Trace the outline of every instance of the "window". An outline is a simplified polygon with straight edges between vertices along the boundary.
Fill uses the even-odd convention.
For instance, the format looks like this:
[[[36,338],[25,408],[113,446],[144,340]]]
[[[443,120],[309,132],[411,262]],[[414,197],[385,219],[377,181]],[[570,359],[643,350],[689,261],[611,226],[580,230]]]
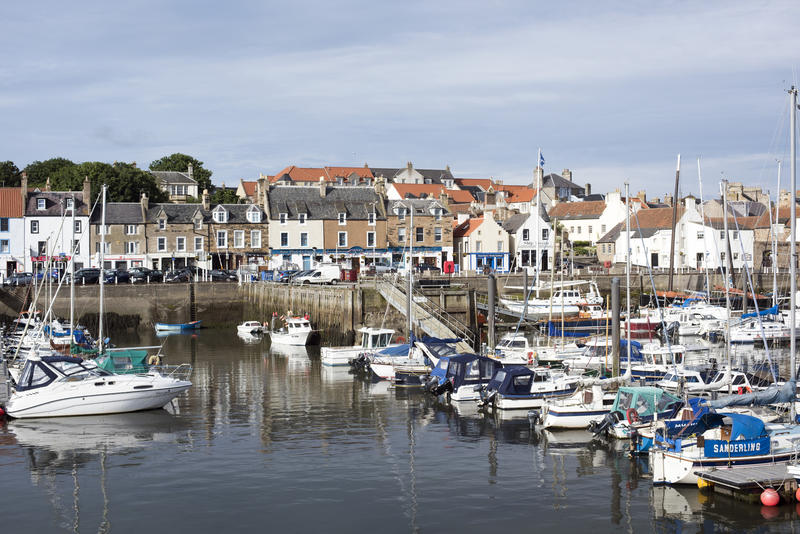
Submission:
[[[35,220],[31,220],[30,225],[30,232],[33,234],[38,234],[39,232],[39,221]]]
[[[503,241],[498,241],[497,244],[497,250],[498,252],[502,252],[503,250]]]
[[[127,225],[126,226],[126,235],[136,235],[137,231],[137,226],[134,224],[129,224]]]
[[[570,228],[569,232],[571,233],[575,233],[574,226],[570,226]]]
[[[475,246],[475,252],[481,252],[481,241],[476,241]]]
[[[398,208],[397,212],[399,221],[405,221],[406,209],[401,207],[402,208]]]
[[[107,242],[106,242],[104,247],[103,254],[107,254],[111,253],[111,244]],[[95,252],[98,253],[100,252],[100,247],[101,243],[100,242],[96,242]]]
[[[70,198],[69,197],[66,201],[66,209],[68,210],[72,210],[74,207],[74,199]]]
[[[581,228],[579,225],[577,228],[577,233],[580,234],[581,232]]]
[[[288,232],[281,232],[280,237],[280,246],[283,247],[288,247]]]
[[[338,221],[339,225],[345,225],[346,223],[346,213],[344,212],[339,212],[338,215]]]
[[[78,240],[74,240],[73,245],[73,254],[77,255],[80,254],[80,241]]]
[[[182,236],[178,236],[180,237],[176,237],[176,251],[179,252],[185,252],[186,250],[186,238]]]
[[[39,241],[38,244],[37,250],[37,254],[38,256],[42,256],[47,254],[47,242],[45,241]]]
[[[4,254],[8,254],[10,250],[9,240],[5,239],[6,240],[0,240],[0,253]]]
[[[227,221],[227,213],[223,208],[219,208],[214,211],[213,216],[214,221],[218,223],[226,223]]]
[[[592,225],[589,225],[588,228],[588,233],[591,234],[593,230],[593,229]]]
[[[95,231],[97,235],[109,235],[109,225],[101,226],[103,225],[96,225],[95,227]]]
[[[405,243],[406,239],[406,229],[401,227],[402,228],[398,228],[398,242],[401,243]]]
[[[306,224],[307,214],[305,213],[299,213],[298,216],[299,223],[300,225],[304,225]]]
[[[193,226],[194,230],[202,230],[202,226],[203,222],[201,217],[200,219],[198,216],[198,218],[194,220]]]
[[[530,237],[529,234],[529,229],[523,229],[522,234],[522,240],[524,241],[528,241]]]
[[[287,224],[287,213],[280,213],[279,216],[279,222],[282,226],[283,225]]]
[[[376,214],[373,212],[369,213],[368,214],[368,225],[374,226],[376,223]]]
[[[252,230],[250,233],[251,248],[261,248],[261,230]]]
[[[217,248],[227,248],[227,231],[217,231],[216,241],[217,243]]]
[[[237,230],[235,231],[234,232],[234,248],[244,248],[244,240],[245,232],[242,230]]]
[[[158,220],[158,229],[161,230],[165,230],[166,228],[167,223],[166,219],[163,218]]]
[[[734,252],[732,256],[733,258],[733,260],[738,260],[739,256],[739,253]]]
[[[604,225],[603,223],[601,226],[601,233],[604,234],[607,232],[605,223]]]
[[[260,223],[261,221],[261,212],[255,209],[253,209],[247,212],[247,220],[252,223]]]
[[[442,228],[440,227],[435,227],[434,230],[434,241],[437,242],[441,242],[442,240]]]
[[[549,230],[547,229],[542,229],[542,240],[547,240],[549,236]]]
[[[194,236],[194,251],[198,252],[203,250],[203,237],[196,236],[195,238]]]
[[[37,210],[45,210],[46,208],[46,199],[42,198],[38,198],[37,201]]]
[[[376,246],[375,237],[375,232],[373,231],[368,231],[367,234],[367,247],[371,248]]]
[[[415,241],[418,243],[423,242],[424,238],[424,228],[420,227],[416,227],[418,228],[415,228]]]
[[[738,239],[739,236],[737,235],[739,234],[738,231],[733,231],[732,234],[732,239]]]
[[[6,232],[9,231],[9,219],[7,218],[0,218],[0,231]]]
[[[76,220],[74,226],[74,232],[80,234],[82,231],[82,225],[80,220]]]
[[[337,246],[340,247],[347,247],[347,232],[340,232],[342,231],[338,232],[338,237]]]
[[[139,243],[135,241],[128,241],[130,242],[126,242],[126,254],[138,254],[139,252]]]
[[[441,208],[435,208],[434,211],[434,219],[437,221],[441,220],[442,215],[442,211]]]
[[[166,251],[166,237],[158,237],[157,240],[157,251],[162,251],[160,252]]]
[[[698,231],[696,235],[696,238],[699,239],[704,239],[704,232],[702,231]]]
[[[300,246],[303,247],[307,247],[308,245],[308,234],[307,232],[304,232],[300,233]]]
[[[720,239],[723,240],[725,239],[725,235],[724,230],[722,231],[720,231]]]
[[[724,262],[726,258],[726,254],[725,252],[721,252],[720,254],[722,262],[723,260]]]

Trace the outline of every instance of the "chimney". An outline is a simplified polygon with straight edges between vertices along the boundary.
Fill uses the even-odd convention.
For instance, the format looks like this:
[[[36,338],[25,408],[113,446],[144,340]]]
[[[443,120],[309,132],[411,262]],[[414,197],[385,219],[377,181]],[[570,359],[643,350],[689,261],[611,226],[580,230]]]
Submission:
[[[142,221],[146,223],[146,215],[149,208],[149,199],[146,193],[142,192],[141,198],[140,199],[140,203],[142,215]]]
[[[789,191],[787,190],[781,190],[779,194],[779,206],[790,206],[791,204],[791,195]]]
[[[534,180],[532,185],[534,189],[535,188],[539,186],[537,185],[541,182],[543,186],[543,169],[541,166],[537,166],[534,173]]]
[[[320,176],[319,181],[319,191],[321,199],[326,197],[327,189],[327,185],[323,176]]]
[[[684,197],[684,202],[685,208],[690,209],[694,209],[696,205],[696,199],[693,197],[689,196],[685,198]]]
[[[45,191],[49,192],[51,189],[51,183],[49,175],[46,180],[45,189]]]
[[[204,210],[206,211],[210,211],[211,207],[210,201],[210,197],[209,193],[207,189],[204,189],[202,195],[202,205]]]
[[[566,179],[567,180],[572,181],[572,172],[568,169],[563,169],[562,173],[562,177]]]
[[[188,165],[188,169],[187,173],[190,178],[193,178],[193,166],[190,162]]]
[[[410,171],[413,169],[413,166],[411,161],[408,161],[407,164],[407,170]]]
[[[22,170],[21,177],[21,193],[23,204],[23,210],[26,209],[28,189],[28,185],[27,172]]]
[[[664,203],[671,207],[673,204],[673,199],[672,195],[668,194],[667,193],[664,197]]]
[[[643,190],[639,190],[636,197],[640,199],[642,203],[646,203],[647,202],[646,197],[646,192]]]
[[[586,196],[591,195],[591,185],[590,183],[586,183],[584,188],[585,190],[585,194]]]
[[[89,210],[88,206],[91,206],[91,183],[87,175],[84,180],[83,185],[83,202]]]

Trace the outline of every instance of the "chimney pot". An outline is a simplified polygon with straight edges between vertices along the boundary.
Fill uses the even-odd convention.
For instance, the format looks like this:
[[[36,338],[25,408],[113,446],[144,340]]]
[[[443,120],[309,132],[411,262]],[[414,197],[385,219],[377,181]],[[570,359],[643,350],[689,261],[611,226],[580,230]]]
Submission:
[[[202,205],[204,210],[206,211],[210,211],[210,196],[208,190],[209,189],[204,189],[202,193]]]

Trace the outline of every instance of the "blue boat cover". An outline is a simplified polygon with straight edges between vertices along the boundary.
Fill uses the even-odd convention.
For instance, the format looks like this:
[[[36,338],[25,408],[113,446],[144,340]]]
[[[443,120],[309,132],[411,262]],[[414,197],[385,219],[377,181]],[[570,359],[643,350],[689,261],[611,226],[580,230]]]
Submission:
[[[743,319],[750,318],[758,316],[772,315],[776,315],[779,313],[777,305],[772,307],[758,312],[754,312],[742,314],[741,318]]]
[[[786,382],[781,387],[771,387],[765,390],[756,392],[739,395],[731,395],[720,398],[716,400],[707,401],[705,405],[716,410],[731,406],[748,406],[752,405],[763,406],[771,404],[793,402],[795,399],[796,381],[791,380]]]
[[[411,344],[400,344],[402,345],[392,346],[388,347],[378,352],[379,355],[386,356],[403,356],[407,355],[411,347]]]
[[[719,413],[724,417],[731,420],[732,426],[730,440],[747,439],[754,439],[765,435],[765,425],[763,421],[756,417],[748,415],[735,413]]]

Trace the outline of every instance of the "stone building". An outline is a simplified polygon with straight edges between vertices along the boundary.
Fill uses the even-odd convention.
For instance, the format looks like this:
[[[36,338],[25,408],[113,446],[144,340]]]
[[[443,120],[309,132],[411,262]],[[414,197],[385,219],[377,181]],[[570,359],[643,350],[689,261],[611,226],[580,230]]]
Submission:
[[[147,198],[144,194],[141,202],[110,202],[105,205],[105,246],[103,268],[129,269],[134,267],[149,266],[147,259],[147,242],[146,238],[147,220]],[[90,247],[92,255],[92,266],[99,266],[102,236],[102,209],[98,207],[92,212],[90,234]]]
[[[262,208],[254,204],[218,204],[212,208],[208,203],[208,193],[204,192],[204,210],[209,210],[211,215],[209,226],[211,239],[207,249],[210,255],[212,267],[217,268],[235,269],[245,265],[258,266],[266,266],[269,260],[269,234],[268,220]]]
[[[412,246],[412,265],[423,263],[430,264],[442,268],[444,262],[452,260],[453,254],[453,233],[452,216],[443,200],[429,199],[414,199],[390,200],[387,204],[387,231],[386,238],[388,247],[394,262],[406,261],[409,246]]]

